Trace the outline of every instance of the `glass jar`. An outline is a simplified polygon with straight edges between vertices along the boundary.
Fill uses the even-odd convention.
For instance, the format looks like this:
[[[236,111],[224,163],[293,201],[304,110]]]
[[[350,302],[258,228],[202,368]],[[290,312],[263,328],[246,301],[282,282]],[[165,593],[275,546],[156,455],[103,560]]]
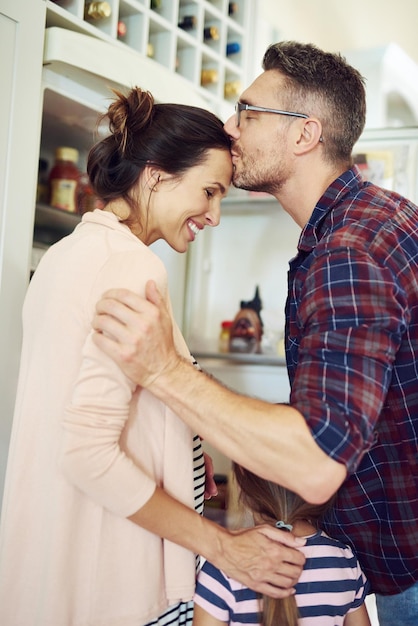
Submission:
[[[73,213],[77,213],[78,197],[78,188],[80,173],[77,165],[79,154],[77,149],[66,147],[58,147],[55,153],[55,163],[50,172],[49,178],[50,196],[50,205],[56,208],[62,209]]]

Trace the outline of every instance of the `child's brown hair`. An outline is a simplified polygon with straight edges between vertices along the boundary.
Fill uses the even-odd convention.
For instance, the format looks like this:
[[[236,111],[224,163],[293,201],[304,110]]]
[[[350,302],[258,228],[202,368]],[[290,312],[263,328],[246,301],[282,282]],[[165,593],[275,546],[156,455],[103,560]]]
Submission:
[[[234,462],[233,466],[234,476],[240,490],[240,500],[244,506],[257,516],[257,521],[274,524],[278,521],[282,521],[293,526],[296,521],[301,520],[307,521],[317,528],[318,519],[329,509],[334,497],[322,505],[309,504],[293,492],[281,486],[259,477]],[[263,595],[263,626],[297,626],[299,614],[294,595],[281,599],[275,599]]]

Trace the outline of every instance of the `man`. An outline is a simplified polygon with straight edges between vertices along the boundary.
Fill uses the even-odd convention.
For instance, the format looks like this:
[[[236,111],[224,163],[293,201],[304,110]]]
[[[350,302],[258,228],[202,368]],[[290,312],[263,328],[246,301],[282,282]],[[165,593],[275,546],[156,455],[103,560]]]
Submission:
[[[365,91],[362,76],[339,55],[326,53],[309,44],[282,42],[269,47],[263,59],[263,73],[243,92],[234,117],[224,125],[231,137],[235,187],[272,193],[302,229],[297,256],[290,263],[288,300],[286,307],[286,356],[291,388],[290,405],[275,405],[238,395],[199,373],[177,355],[172,347],[171,330],[162,301],[153,284],[148,285],[147,300],[129,292],[110,292],[97,305],[95,341],[134,381],[152,391],[207,440],[229,457],[259,475],[292,489],[310,502],[323,502],[338,490],[335,506],[323,522],[327,533],[353,546],[377,596],[380,626],[415,626],[418,622],[418,501],[417,496],[418,396],[418,208],[404,198],[363,181],[358,169],[352,165],[351,152],[365,124]]]

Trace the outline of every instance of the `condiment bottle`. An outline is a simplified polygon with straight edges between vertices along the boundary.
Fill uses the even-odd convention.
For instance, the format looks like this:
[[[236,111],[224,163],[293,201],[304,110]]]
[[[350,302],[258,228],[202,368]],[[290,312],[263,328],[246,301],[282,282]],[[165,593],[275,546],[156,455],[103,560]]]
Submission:
[[[234,80],[232,81],[225,82],[224,87],[224,96],[226,99],[230,99],[237,96],[242,90],[241,80]]]
[[[111,14],[112,10],[109,2],[103,1],[87,1],[85,5],[84,18],[87,20],[98,20],[104,18],[108,18]]]
[[[204,40],[206,41],[211,40],[215,40],[213,41],[219,40],[219,31],[217,27],[213,26],[208,26],[210,27],[205,27],[203,32]]]
[[[226,52],[227,56],[233,55],[239,53],[241,49],[241,46],[239,42],[228,42],[226,46]]]
[[[182,21],[178,23],[178,27],[183,29],[186,30],[190,30],[196,28],[197,23],[197,19],[196,16],[192,15],[187,15],[182,18]]]
[[[201,85],[205,86],[206,85],[210,84],[214,84],[218,82],[218,71],[215,69],[202,69],[201,72]]]
[[[124,40],[126,36],[128,31],[127,24],[123,20],[119,20],[117,24],[117,35],[118,39],[123,40]]]
[[[218,348],[220,353],[225,353],[229,352],[230,330],[233,324],[232,320],[225,320],[221,322],[221,328],[219,338],[219,343]]]
[[[50,194],[50,205],[73,213],[77,212],[78,188],[80,173],[76,164],[79,156],[78,150],[68,147],[58,147],[55,153],[55,163],[50,172],[49,178]]]
[[[87,212],[93,211],[97,208],[102,209],[104,204],[96,195],[90,183],[87,173],[80,173],[78,192],[78,212],[82,215]]]

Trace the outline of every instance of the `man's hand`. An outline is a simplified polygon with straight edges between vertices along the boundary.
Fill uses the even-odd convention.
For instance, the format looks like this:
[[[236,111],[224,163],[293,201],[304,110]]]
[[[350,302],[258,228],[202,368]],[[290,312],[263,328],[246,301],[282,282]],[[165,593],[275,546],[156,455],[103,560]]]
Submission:
[[[126,289],[113,289],[106,292],[96,306],[96,314],[93,320],[93,327],[95,331],[93,339],[97,346],[117,363],[124,373],[136,383],[144,387],[149,387],[156,378],[164,371],[168,371],[175,368],[181,358],[176,351],[173,340],[172,321],[164,301],[157,288],[154,281],[148,281],[146,285],[146,299]]]
[[[297,538],[291,533],[284,531],[280,531],[268,525],[261,525],[250,529],[235,531],[230,531],[228,541],[222,541],[222,549],[220,560],[217,559],[216,565],[228,575],[254,590],[276,598],[284,598],[294,593],[294,588],[301,574],[305,560],[303,553],[298,549],[305,544],[305,539]]]

